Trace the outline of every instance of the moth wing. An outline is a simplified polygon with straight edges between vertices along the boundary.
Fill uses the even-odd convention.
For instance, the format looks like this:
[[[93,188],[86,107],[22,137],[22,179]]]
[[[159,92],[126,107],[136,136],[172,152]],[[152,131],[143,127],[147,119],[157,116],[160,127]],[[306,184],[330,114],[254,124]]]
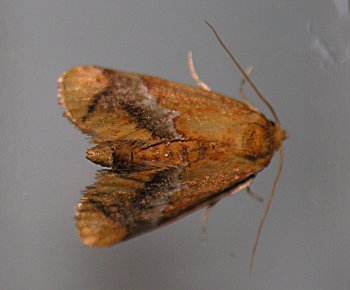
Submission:
[[[200,161],[186,167],[181,167],[168,168],[161,170],[122,175],[112,171],[100,171],[96,177],[96,183],[86,189],[83,198],[77,207],[76,222],[82,242],[86,245],[98,247],[109,246],[157,228],[162,225],[173,221],[195,210],[217,201],[234,190],[241,189],[243,184],[255,177],[243,161],[233,157],[224,159]],[[240,166],[239,172],[234,169]]]
[[[65,109],[65,116],[84,133],[89,134],[95,143],[124,140],[143,142],[155,142],[166,139],[168,140],[181,139],[182,135],[177,133],[174,127],[173,120],[176,116],[174,111],[168,110],[159,106],[155,97],[148,94],[147,89],[144,85],[139,75],[110,70],[92,66],[87,66],[83,67],[74,67],[63,75],[59,80],[59,95],[60,103]]]
[[[95,143],[111,141],[124,141],[128,140],[149,143],[188,139],[195,140],[225,142],[231,142],[230,138],[238,134],[241,127],[249,123],[263,123],[267,122],[260,113],[254,111],[241,102],[214,92],[208,92],[192,86],[177,83],[150,76],[123,72],[91,66],[74,67],[59,79],[59,88],[60,102],[65,109],[65,115],[83,132],[92,136]]]

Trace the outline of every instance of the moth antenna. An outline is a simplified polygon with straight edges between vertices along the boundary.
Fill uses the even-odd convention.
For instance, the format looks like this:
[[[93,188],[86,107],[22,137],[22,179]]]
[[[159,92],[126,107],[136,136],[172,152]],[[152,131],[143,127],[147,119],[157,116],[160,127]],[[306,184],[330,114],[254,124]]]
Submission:
[[[274,118],[275,122],[277,126],[280,126],[280,122],[277,114],[274,109],[258,89],[254,83],[248,75],[241,66],[236,58],[232,52],[227,48],[214,28],[209,22],[205,20],[205,22],[213,32],[220,44],[224,49],[230,57],[243,76],[247,81],[257,95],[264,103],[269,109]]]
[[[246,94],[244,90],[244,86],[246,82],[246,79],[243,77],[240,82],[239,90],[239,94],[241,98],[244,102],[249,104],[251,107],[251,105]],[[245,71],[247,75],[250,75],[252,73],[253,69],[252,65],[251,67],[250,65]]]
[[[279,150],[280,156],[279,161],[279,165],[278,169],[273,185],[272,189],[269,196],[262,216],[259,223],[258,229],[251,256],[249,267],[249,273],[252,273],[253,266],[257,248],[259,240],[261,235],[262,229],[270,208],[275,192],[278,181],[280,177],[283,166],[284,152],[282,144]],[[258,89],[247,73],[245,72],[232,52],[227,48],[214,28],[207,20],[205,22],[213,32],[220,44],[224,49],[230,57],[243,76],[252,88],[256,94],[263,102],[267,106],[274,118],[275,123],[277,127],[280,127],[280,122],[277,114],[272,106],[266,99]]]
[[[255,240],[253,248],[249,265],[249,273],[251,274],[252,272],[258,244],[261,235],[262,229],[269,211],[275,192],[278,181],[280,177],[283,166],[284,154],[284,150],[282,144],[279,150],[279,154],[280,158],[279,159],[279,165],[277,173],[269,196],[262,216],[260,219],[258,229]]]

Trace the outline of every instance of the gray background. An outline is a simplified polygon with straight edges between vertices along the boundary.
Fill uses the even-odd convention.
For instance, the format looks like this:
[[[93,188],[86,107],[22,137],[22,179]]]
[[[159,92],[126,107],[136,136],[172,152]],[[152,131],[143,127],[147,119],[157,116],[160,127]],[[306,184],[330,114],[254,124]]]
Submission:
[[[350,18],[347,1],[313,0],[245,0],[229,1],[213,0],[93,1],[1,0],[0,6],[0,289],[270,289],[350,289],[350,226],[349,129]],[[186,56],[188,50],[192,49],[199,74],[213,89],[235,97],[240,76],[204,22],[205,18],[214,25],[229,47],[233,48],[243,66],[254,65],[253,79],[277,110],[284,128],[288,130],[290,137],[285,143],[285,166],[259,246],[253,275],[249,277],[247,269],[258,221],[264,207],[242,193],[219,203],[211,213],[208,224],[208,240],[200,243],[200,211],[162,229],[108,249],[89,249],[80,243],[74,224],[74,207],[80,198],[80,190],[92,183],[97,166],[84,159],[84,153],[89,144],[84,136],[64,119],[56,98],[56,80],[64,71],[75,65],[93,64],[159,76],[176,81],[193,84],[187,69]],[[270,191],[278,162],[276,157],[271,166],[258,176],[252,189],[264,196]],[[268,115],[267,111],[249,90],[251,100]]]

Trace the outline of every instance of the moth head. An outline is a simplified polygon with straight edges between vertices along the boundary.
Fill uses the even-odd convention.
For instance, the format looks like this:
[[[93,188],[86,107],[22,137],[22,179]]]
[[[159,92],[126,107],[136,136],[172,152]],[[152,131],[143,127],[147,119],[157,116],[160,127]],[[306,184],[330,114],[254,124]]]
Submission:
[[[272,121],[271,123],[272,123],[274,127],[273,128],[273,135],[274,147],[275,151],[279,149],[282,145],[283,141],[287,139],[288,137],[288,135],[286,131],[282,129],[279,125],[275,125]]]

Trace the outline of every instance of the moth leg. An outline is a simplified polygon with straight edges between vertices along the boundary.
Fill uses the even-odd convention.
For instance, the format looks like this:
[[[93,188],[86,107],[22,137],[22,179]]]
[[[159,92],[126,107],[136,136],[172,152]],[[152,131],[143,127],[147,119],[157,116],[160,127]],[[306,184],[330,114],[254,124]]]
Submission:
[[[252,198],[261,203],[264,201],[263,198],[253,191],[252,191],[250,187],[248,186],[246,189],[247,194]]]
[[[195,69],[193,61],[192,53],[191,49],[188,54],[188,65],[190,73],[192,77],[198,86],[204,90],[209,91],[211,91],[211,88],[204,82],[200,79]]]
[[[203,215],[201,219],[201,241],[205,241],[207,237],[207,223],[210,212],[212,208],[217,202],[214,202],[206,207]]]
[[[233,195],[241,191],[241,190],[249,188],[249,187],[252,183],[254,179],[254,177],[250,177],[249,179],[242,183],[230,190],[229,195]]]
[[[205,208],[205,210],[201,220],[201,240],[204,241],[206,240],[206,225],[209,215],[211,208],[219,201],[215,201],[211,203]],[[231,189],[228,192],[229,195],[233,195],[244,189],[249,189],[250,191],[249,187],[252,183],[254,179],[255,176],[251,176],[251,177],[247,179],[247,180]]]

